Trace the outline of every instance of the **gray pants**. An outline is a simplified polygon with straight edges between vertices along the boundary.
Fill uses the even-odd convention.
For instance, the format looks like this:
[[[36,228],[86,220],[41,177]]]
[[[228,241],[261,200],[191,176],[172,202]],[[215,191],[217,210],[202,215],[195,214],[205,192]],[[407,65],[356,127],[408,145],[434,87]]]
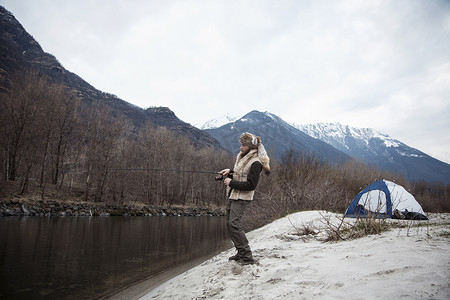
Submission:
[[[240,257],[249,259],[253,258],[252,253],[247,240],[245,233],[241,227],[241,223],[243,215],[250,201],[240,200],[232,200],[230,199],[227,206],[227,215],[226,213],[227,226],[230,237],[234,244],[238,252],[237,255]]]

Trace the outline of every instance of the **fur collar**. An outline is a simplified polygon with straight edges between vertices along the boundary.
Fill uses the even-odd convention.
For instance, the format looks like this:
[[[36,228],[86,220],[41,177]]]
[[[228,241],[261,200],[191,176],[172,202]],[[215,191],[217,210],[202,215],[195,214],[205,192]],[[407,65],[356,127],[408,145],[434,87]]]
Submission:
[[[234,170],[235,172],[239,170],[239,171],[243,169],[251,159],[258,157],[258,150],[256,149],[251,149],[247,154],[243,156],[241,151],[237,156],[236,161],[234,166]]]

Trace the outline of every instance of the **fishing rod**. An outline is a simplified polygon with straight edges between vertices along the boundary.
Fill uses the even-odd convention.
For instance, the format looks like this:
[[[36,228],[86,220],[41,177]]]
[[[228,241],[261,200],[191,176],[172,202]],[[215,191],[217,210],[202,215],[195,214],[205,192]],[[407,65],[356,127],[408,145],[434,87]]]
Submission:
[[[120,171],[146,171],[165,172],[186,173],[195,173],[210,174],[214,174],[216,175],[215,180],[218,181],[223,180],[223,176],[219,172],[215,171],[193,170],[179,169],[168,169],[148,168],[112,168],[109,170]],[[229,174],[233,174],[231,171]]]

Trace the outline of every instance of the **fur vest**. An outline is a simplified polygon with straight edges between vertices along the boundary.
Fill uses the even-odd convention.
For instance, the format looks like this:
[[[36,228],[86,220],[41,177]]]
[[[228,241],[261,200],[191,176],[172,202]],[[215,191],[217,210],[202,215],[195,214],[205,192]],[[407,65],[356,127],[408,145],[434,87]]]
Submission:
[[[233,170],[234,172],[233,176],[233,180],[242,181],[247,181],[247,177],[249,173],[252,164],[257,161],[261,163],[260,159],[258,157],[258,149],[253,149],[248,152],[245,156],[242,156],[242,152],[238,154]],[[236,200],[240,199],[241,200],[249,200],[247,201],[253,200],[254,190],[248,191],[244,191],[232,189],[229,199]]]

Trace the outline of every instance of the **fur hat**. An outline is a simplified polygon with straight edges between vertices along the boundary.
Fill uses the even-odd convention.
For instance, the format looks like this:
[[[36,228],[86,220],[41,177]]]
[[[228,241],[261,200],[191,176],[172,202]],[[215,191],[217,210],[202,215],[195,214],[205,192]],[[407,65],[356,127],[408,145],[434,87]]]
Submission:
[[[257,149],[258,145],[258,141],[256,136],[250,133],[246,132],[242,134],[240,138],[240,143],[245,146],[249,146],[252,149]]]
[[[255,135],[248,132],[246,132],[241,135],[240,140],[241,144],[245,146],[249,146],[251,150],[252,149],[258,149],[258,157],[260,160],[262,164],[264,170],[267,175],[271,173],[269,162],[270,164],[270,160],[268,156],[264,146],[262,143],[261,137]]]

